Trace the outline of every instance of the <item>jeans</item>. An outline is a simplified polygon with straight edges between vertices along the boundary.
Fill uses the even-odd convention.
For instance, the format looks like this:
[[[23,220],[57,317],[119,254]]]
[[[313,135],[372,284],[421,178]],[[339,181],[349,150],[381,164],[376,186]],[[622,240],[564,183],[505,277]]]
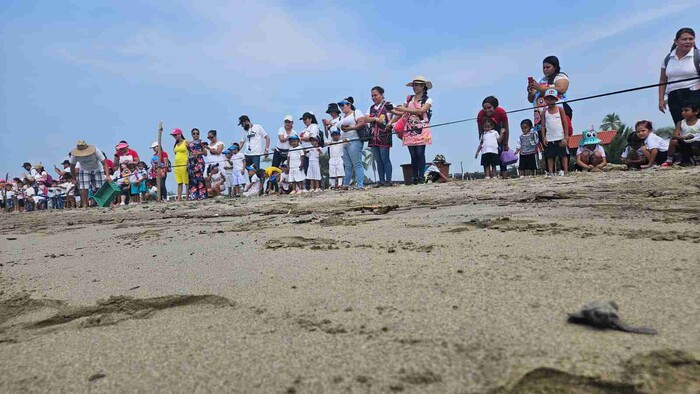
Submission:
[[[380,183],[391,182],[392,178],[392,165],[390,159],[390,147],[380,147],[372,146],[371,149],[375,162],[376,162],[379,180]]]
[[[255,156],[251,156],[245,155],[246,165],[253,165],[257,171],[260,167],[261,156],[257,155]]]
[[[364,144],[362,141],[357,140],[346,143],[343,149],[343,158],[345,174],[343,181],[343,186],[349,186],[351,181],[354,170],[356,185],[359,188],[363,188],[364,182],[364,169],[362,161],[362,152]]]
[[[419,145],[417,146],[408,146],[410,157],[411,155],[412,179],[413,183],[419,183],[422,179],[426,164],[425,153],[426,145]]]
[[[274,167],[280,168],[278,167],[286,160],[288,149],[282,149],[284,150],[276,149],[275,150],[273,154],[272,165]]]

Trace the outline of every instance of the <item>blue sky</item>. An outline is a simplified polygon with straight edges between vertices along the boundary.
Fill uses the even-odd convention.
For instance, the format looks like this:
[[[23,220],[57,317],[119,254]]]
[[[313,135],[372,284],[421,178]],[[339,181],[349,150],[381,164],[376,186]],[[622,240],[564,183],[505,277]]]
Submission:
[[[351,94],[364,112],[370,104],[370,88],[376,84],[385,87],[387,100],[402,102],[411,90],[403,85],[419,73],[433,80],[434,124],[476,116],[484,96],[495,95],[507,111],[528,106],[525,88],[528,76],[541,77],[541,60],[548,55],[557,55],[571,80],[569,98],[658,82],[660,62],[668,52],[676,30],[686,25],[699,2],[673,1],[663,5],[657,1],[584,2],[552,1],[536,8],[532,2],[510,1],[498,3],[498,14],[486,3],[447,1],[406,1],[393,5],[368,1],[338,2],[313,0],[304,2],[236,1],[38,1],[6,0],[0,3],[0,143],[0,176],[20,174],[22,161],[43,162],[47,168],[62,161],[78,139],[85,139],[112,155],[115,144],[123,138],[144,157],[155,137],[158,120],[163,120],[167,132],[177,126],[188,133],[191,128],[216,129],[226,143],[241,139],[236,117],[245,113],[272,134],[279,128],[288,112],[298,118],[305,110],[323,114],[327,104]],[[617,112],[628,125],[646,117],[660,126],[671,125],[671,117],[656,110],[657,94],[655,89],[573,104],[575,131],[599,124],[606,113]],[[428,159],[441,152],[457,169],[462,161],[466,170],[479,169],[473,157],[477,144],[475,123],[470,122],[433,129],[434,143],[427,151]],[[391,158],[399,180],[398,164],[409,162],[407,150],[396,139]],[[512,125],[530,115],[528,111],[511,117]],[[171,136],[164,135],[164,146],[172,152]]]

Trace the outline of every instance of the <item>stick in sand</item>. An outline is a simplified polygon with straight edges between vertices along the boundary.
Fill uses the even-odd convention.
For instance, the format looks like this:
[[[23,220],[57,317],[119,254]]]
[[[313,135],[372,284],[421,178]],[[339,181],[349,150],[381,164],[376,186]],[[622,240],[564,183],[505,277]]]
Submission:
[[[163,121],[159,121],[158,128],[157,140],[158,144],[157,149],[157,168],[154,170],[156,175],[157,199],[158,203],[162,201],[161,189],[161,185],[162,181],[160,173],[160,168],[163,161],[162,156],[161,140],[163,129]]]

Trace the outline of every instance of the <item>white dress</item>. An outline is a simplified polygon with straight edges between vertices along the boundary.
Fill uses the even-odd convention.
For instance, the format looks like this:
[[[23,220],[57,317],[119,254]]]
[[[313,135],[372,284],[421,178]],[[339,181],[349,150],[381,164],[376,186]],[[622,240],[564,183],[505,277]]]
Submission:
[[[288,158],[289,176],[288,178],[290,183],[297,182],[302,182],[306,180],[304,172],[300,167],[302,162],[302,158],[304,155],[303,150],[293,150],[297,148],[292,148],[288,154]]]
[[[320,148],[312,148],[307,150],[306,156],[309,161],[308,169],[306,175],[306,179],[311,180],[321,180],[320,157],[320,151],[319,153]]]
[[[328,146],[330,158],[329,161],[329,177],[332,178],[344,177],[345,173],[344,169],[343,156],[343,150],[345,143],[338,141],[337,143],[333,142]]]

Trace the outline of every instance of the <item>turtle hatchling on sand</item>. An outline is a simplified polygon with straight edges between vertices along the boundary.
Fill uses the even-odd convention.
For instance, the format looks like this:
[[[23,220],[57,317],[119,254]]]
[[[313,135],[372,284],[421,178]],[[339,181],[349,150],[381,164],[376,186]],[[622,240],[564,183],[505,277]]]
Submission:
[[[632,333],[653,335],[657,334],[655,329],[644,327],[633,327],[626,324],[620,319],[618,311],[618,305],[613,301],[593,301],[583,306],[580,311],[568,314],[568,321],[571,323],[588,325],[602,329],[614,329]]]

